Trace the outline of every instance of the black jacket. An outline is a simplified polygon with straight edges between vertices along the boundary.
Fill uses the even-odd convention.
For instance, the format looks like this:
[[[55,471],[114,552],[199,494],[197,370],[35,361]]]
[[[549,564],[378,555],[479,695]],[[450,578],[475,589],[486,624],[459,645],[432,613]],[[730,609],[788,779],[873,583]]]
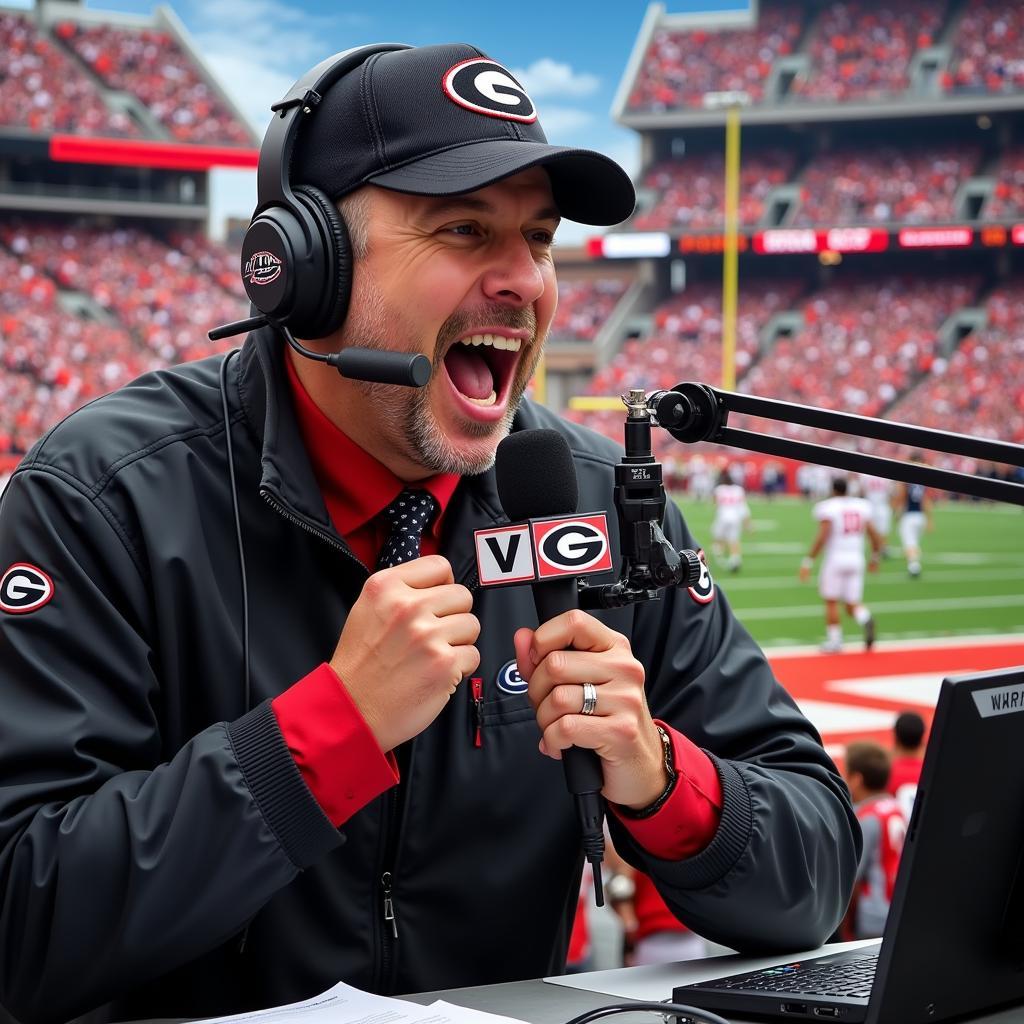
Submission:
[[[559,765],[537,753],[539,732],[526,695],[503,693],[497,676],[513,658],[513,629],[537,623],[529,588],[475,591],[484,692],[481,747],[474,746],[475,708],[465,684],[434,723],[413,741],[402,781],[335,830],[306,787],[283,742],[268,701],[330,656],[367,573],[333,529],[300,439],[277,342],[265,332],[252,335],[229,366],[227,392],[248,577],[252,696],[245,704],[240,579],[218,379],[222,356],[151,374],[73,414],[38,443],[15,472],[0,507],[0,572],[16,562],[36,566],[52,578],[53,598],[32,613],[0,615],[0,1001],[26,1023],[61,1020],[105,1002],[108,1019],[222,1014],[305,998],[341,980],[379,992],[409,992],[528,978],[561,971],[581,873],[579,834]],[[829,937],[847,906],[858,858],[859,834],[846,790],[814,731],[773,677],[762,654],[719,595],[701,604],[682,589],[650,605],[601,615],[628,636],[647,673],[649,707],[713,755],[725,793],[721,825],[707,850],[680,864],[649,857],[612,821],[617,848],[652,876],[681,919],[709,938],[749,951],[810,948]],[[526,402],[516,427],[553,426],[566,434],[576,460],[583,510],[607,509],[614,532],[611,467],[621,458],[615,445]],[[501,518],[492,472],[462,480],[446,516],[442,546],[460,582],[475,581],[471,531]],[[390,870],[398,937],[384,924],[381,880]],[[696,545],[672,506],[665,527],[677,547]]]

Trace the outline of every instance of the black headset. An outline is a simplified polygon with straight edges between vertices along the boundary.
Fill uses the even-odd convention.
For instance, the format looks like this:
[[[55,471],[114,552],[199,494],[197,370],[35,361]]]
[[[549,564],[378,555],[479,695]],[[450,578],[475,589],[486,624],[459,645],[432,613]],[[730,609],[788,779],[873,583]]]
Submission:
[[[242,244],[241,267],[244,288],[252,304],[268,320],[302,338],[317,339],[331,334],[343,324],[348,310],[352,276],[352,258],[348,230],[333,201],[318,188],[303,185],[292,188],[288,180],[293,151],[303,118],[312,113],[330,87],[375,54],[410,48],[406,44],[384,43],[352,48],[325,59],[300,78],[281,101],[271,106],[274,116],[264,138],[260,152],[257,180],[258,203]]]
[[[281,101],[271,106],[274,115],[261,146],[257,179],[258,203],[242,243],[241,269],[245,290],[258,316],[210,330],[209,337],[215,340],[272,324],[301,355],[330,363],[346,377],[421,387],[430,379],[430,361],[425,355],[351,348],[327,355],[312,352],[295,341],[295,333],[304,338],[323,338],[340,328],[346,318],[351,294],[352,258],[348,231],[332,199],[314,186],[289,186],[291,159],[302,118],[312,113],[328,89],[346,74],[363,64],[372,55],[411,48],[407,44],[383,43],[349,49],[324,60],[300,78]],[[244,711],[251,705],[250,632],[245,550],[242,534],[227,395],[227,369],[236,352],[228,353],[221,365],[219,379],[236,542],[241,576]]]

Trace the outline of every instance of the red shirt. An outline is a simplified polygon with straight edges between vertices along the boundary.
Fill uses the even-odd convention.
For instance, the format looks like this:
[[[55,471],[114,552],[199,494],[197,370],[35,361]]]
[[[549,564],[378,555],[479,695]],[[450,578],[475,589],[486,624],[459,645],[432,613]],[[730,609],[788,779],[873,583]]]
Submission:
[[[886,790],[893,795],[897,795],[900,788],[906,784],[918,786],[923,765],[923,760],[915,756],[906,756],[893,759],[891,766],[889,781]]]
[[[400,779],[392,753],[383,753],[337,674],[324,662],[271,702],[286,743],[306,783],[335,827],[339,825]],[[299,380],[288,353],[285,358],[298,424],[329,514],[339,533],[366,566],[373,566],[387,531],[379,513],[403,490],[403,482],[338,429],[315,404]],[[657,813],[644,820],[620,819],[646,851],[666,859],[679,859],[699,853],[713,838],[721,814],[722,796],[720,781],[711,759],[682,734],[665,725],[672,739],[678,781],[672,796]],[[441,522],[460,477],[441,473],[418,484],[437,497],[441,510],[431,530],[422,537],[422,554],[437,553]]]

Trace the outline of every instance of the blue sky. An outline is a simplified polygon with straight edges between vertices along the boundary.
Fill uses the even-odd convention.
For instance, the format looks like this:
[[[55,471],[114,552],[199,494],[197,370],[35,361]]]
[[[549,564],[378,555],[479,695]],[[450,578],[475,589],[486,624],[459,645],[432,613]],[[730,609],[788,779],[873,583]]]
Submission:
[[[468,2],[464,0],[361,0],[357,3],[297,2],[290,0],[178,0],[170,5],[261,136],[270,118],[269,108],[306,69],[332,53],[368,42],[395,41],[415,45],[454,41],[472,42],[522,78],[551,142],[596,148],[618,160],[634,175],[639,168],[636,134],[613,123],[610,113],[612,102],[647,8],[646,0],[518,0],[514,3]],[[225,215],[249,216],[255,203],[254,173],[216,172],[214,187],[214,230]],[[748,0],[667,0],[669,12],[745,8]],[[88,0],[91,8],[149,14],[155,5],[145,0]],[[564,224],[561,241],[576,241],[595,230]]]

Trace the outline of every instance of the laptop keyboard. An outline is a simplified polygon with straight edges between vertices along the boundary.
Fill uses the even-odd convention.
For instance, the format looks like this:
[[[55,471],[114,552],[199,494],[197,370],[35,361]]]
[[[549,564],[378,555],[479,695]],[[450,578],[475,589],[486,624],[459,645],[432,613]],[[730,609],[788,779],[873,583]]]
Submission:
[[[869,954],[848,960],[826,963],[792,963],[742,975],[737,975],[703,983],[702,988],[755,991],[838,997],[869,997],[879,954],[875,950]]]

